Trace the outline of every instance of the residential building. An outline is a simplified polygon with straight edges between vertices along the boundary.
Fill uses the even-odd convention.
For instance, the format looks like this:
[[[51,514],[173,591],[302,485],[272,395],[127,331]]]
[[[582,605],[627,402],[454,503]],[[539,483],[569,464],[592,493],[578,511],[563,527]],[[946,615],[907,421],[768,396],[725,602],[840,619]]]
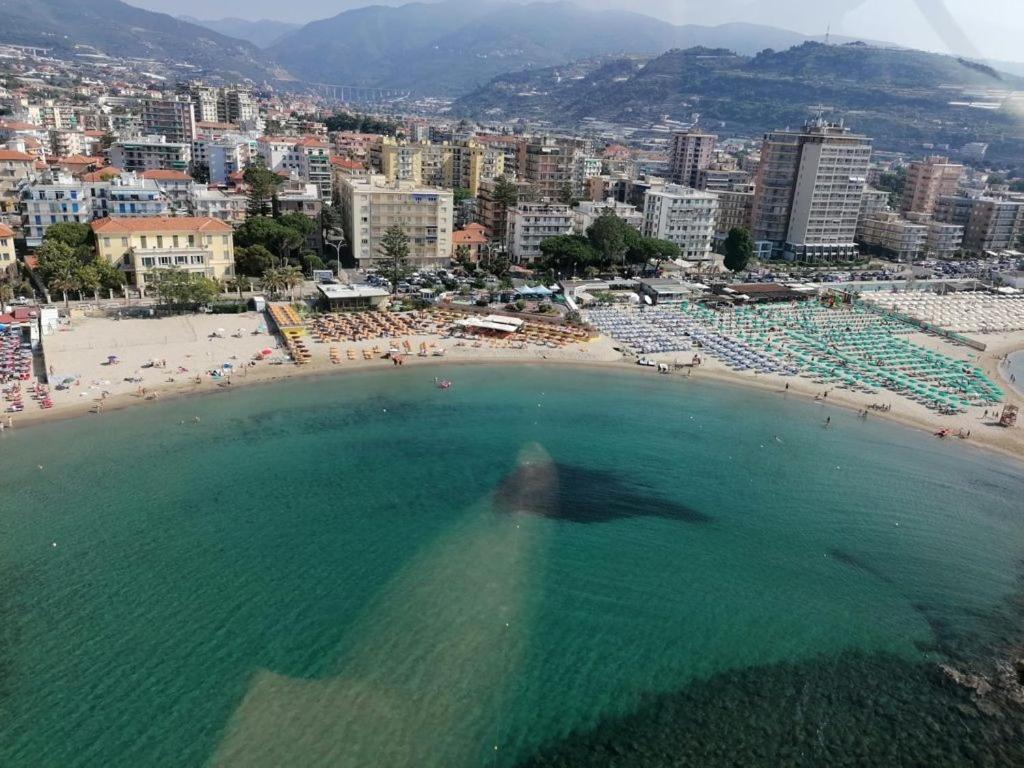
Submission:
[[[755,194],[755,186],[750,183],[735,184],[732,188],[715,192],[718,197],[718,205],[716,213],[714,230],[716,238],[724,239],[732,229],[739,228],[750,230],[752,224],[753,206]]]
[[[253,139],[237,134],[228,133],[215,138],[201,138],[193,141],[193,164],[206,164],[209,175],[209,183],[221,186],[227,185],[231,174],[245,169],[257,154],[257,142]]]
[[[191,139],[187,142],[170,142],[164,136],[150,135],[141,138],[122,140],[112,145],[108,155],[111,164],[128,171],[173,170],[188,171],[192,159],[191,148]]]
[[[27,244],[31,247],[40,245],[48,227],[57,223],[78,223],[87,224],[94,218],[93,209],[94,202],[88,187],[69,175],[61,174],[53,175],[47,174],[22,189],[21,198],[22,223]]]
[[[489,241],[483,225],[476,223],[470,223],[465,228],[452,232],[453,260],[463,252],[471,263],[480,262],[481,252],[487,245]]]
[[[276,193],[278,210],[283,214],[296,213],[306,216],[318,224],[313,229],[307,239],[306,248],[319,255],[323,248],[323,236],[320,218],[324,203],[319,190],[316,184],[296,179],[286,181],[279,186]]]
[[[319,193],[321,200],[328,202],[332,199],[333,179],[330,157],[329,145],[322,139],[315,137],[306,137],[296,142],[296,151],[299,162],[299,178],[315,185]]]
[[[401,227],[409,239],[409,262],[417,266],[439,266],[449,262],[452,250],[453,195],[451,191],[422,187],[407,181],[388,182],[381,174],[363,177],[348,177],[341,180],[339,195],[346,236],[357,264],[363,266],[372,265],[381,258],[380,241],[387,229],[393,226]]]
[[[139,178],[151,182],[162,191],[170,202],[179,207],[186,203],[194,183],[193,178],[185,172],[174,170],[152,170],[138,174]]]
[[[568,191],[573,194],[583,190],[575,190],[574,166],[575,160],[575,148],[571,143],[548,138],[523,142],[519,147],[518,166],[518,178],[529,183],[536,191],[537,196],[542,199],[555,200],[562,200]]]
[[[97,219],[91,226],[96,238],[98,255],[124,270],[130,284],[144,288],[152,270],[174,268],[218,280],[232,275],[234,268],[233,230],[229,224],[212,218],[178,217],[112,218]]]
[[[772,242],[774,255],[802,261],[841,260],[855,258],[857,254],[855,238],[871,153],[871,140],[844,127],[818,119],[810,121],[801,131],[776,131],[766,135],[762,147],[756,186],[753,235],[756,241]]]
[[[237,226],[244,222],[247,216],[247,197],[237,194],[229,194],[217,189],[212,189],[199,185],[193,185],[189,198],[189,207],[192,215],[202,218],[213,218]]]
[[[919,258],[925,249],[928,231],[928,226],[908,221],[895,212],[874,213],[865,219],[858,233],[858,241],[870,250],[882,253],[895,260],[909,263]]]
[[[708,168],[699,171],[696,188],[716,192],[731,191],[738,185],[750,184],[752,180],[750,173],[737,169],[727,169]]]
[[[568,205],[545,202],[524,202],[508,212],[507,226],[508,230],[507,238],[510,258],[514,261],[520,263],[532,262],[542,256],[540,245],[543,240],[557,235],[570,234],[573,228],[572,210]]]
[[[964,236],[964,230],[962,226],[929,220],[926,225],[928,229],[925,245],[926,253],[932,257],[942,259],[951,259],[955,257],[962,247]]]
[[[645,236],[666,240],[677,244],[682,252],[682,258],[693,261],[707,260],[711,258],[711,246],[718,207],[718,197],[715,193],[697,190],[683,185],[670,184],[648,191],[645,197],[643,232]]]
[[[589,228],[600,216],[609,211],[637,230],[642,229],[644,214],[634,206],[610,198],[602,202],[597,202],[586,200],[579,203],[576,207],[572,209],[573,229],[577,234],[585,234]]]
[[[170,143],[178,143],[191,144],[196,134],[196,121],[194,107],[191,100],[183,96],[164,99],[148,99],[142,103],[142,130],[147,135],[161,135]]]
[[[22,182],[30,177],[33,173],[36,160],[35,156],[22,151],[0,148],[0,213],[14,211],[17,207],[17,196],[16,191]]]
[[[674,184],[698,188],[701,171],[707,170],[712,163],[717,135],[704,133],[696,129],[673,134],[669,166],[669,177]]]
[[[955,195],[965,169],[964,165],[950,163],[948,157],[935,156],[912,162],[908,166],[900,208],[903,213],[912,213],[932,214],[939,198]]]
[[[1019,244],[1024,233],[1024,197],[981,197],[957,196],[938,198],[934,218],[940,222],[964,227],[963,250],[971,254],[980,256],[986,252],[1013,249]]]
[[[14,244],[14,238],[15,234],[13,230],[0,222],[0,274],[11,269],[16,262],[16,256]]]

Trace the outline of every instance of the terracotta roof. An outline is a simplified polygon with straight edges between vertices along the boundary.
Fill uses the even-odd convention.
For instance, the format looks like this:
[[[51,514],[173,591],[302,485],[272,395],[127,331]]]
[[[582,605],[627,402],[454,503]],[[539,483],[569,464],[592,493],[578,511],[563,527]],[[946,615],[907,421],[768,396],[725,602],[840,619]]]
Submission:
[[[19,152],[14,150],[0,149],[0,161],[15,161],[34,162],[37,156],[26,153]]]
[[[298,146],[314,148],[327,148],[328,144],[323,140],[317,137],[307,136],[297,142]]]
[[[464,230],[458,230],[452,233],[452,242],[456,245],[482,245],[488,242],[484,229],[480,224],[469,224]]]
[[[142,233],[151,232],[186,231],[216,232],[229,233],[233,231],[232,226],[225,222],[207,217],[155,217],[121,218],[112,217],[96,220],[91,223],[92,230],[98,234]]]
[[[14,237],[14,231],[5,225],[0,223],[0,237]]]
[[[125,172],[121,169],[113,166],[108,166],[97,170],[80,175],[80,180],[88,182],[95,181],[101,181],[118,176]]]
[[[330,160],[331,164],[340,168],[350,169],[354,170],[358,169],[360,170],[364,169],[364,164],[360,162],[347,158],[334,156]]]
[[[192,181],[192,177],[182,171],[172,170],[149,170],[139,174],[139,178],[146,179],[168,181]]]
[[[22,122],[12,121],[0,123],[0,128],[17,131],[34,131],[43,130],[41,126]]]
[[[54,157],[48,158],[48,162],[52,164],[63,165],[97,165],[102,162],[102,158],[96,157],[90,157],[79,155],[74,155],[65,157]]]

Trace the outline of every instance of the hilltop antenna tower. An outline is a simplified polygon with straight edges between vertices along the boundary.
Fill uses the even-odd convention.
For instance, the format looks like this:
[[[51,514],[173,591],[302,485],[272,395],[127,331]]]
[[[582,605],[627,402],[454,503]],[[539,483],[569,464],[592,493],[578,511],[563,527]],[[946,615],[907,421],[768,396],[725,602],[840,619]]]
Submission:
[[[830,39],[831,25],[830,22],[827,26],[827,29],[825,39],[825,44],[826,46],[830,45]]]

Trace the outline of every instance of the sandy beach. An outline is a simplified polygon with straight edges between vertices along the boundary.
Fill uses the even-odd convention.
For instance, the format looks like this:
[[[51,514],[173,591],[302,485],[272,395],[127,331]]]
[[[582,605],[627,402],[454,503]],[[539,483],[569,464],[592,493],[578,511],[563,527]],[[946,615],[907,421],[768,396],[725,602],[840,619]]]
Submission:
[[[414,350],[424,343],[445,349],[444,357],[404,355],[404,365],[531,363],[615,368],[645,375],[658,375],[653,368],[642,367],[616,349],[617,343],[606,337],[558,348],[534,346],[518,349],[431,335],[330,344],[307,341],[313,358],[305,365],[252,362],[255,355],[268,348],[275,351],[271,359],[284,357],[279,337],[267,331],[265,316],[252,312],[239,315],[192,315],[153,319],[116,320],[76,316],[68,328],[44,338],[45,359],[52,378],[75,377],[66,390],[51,389],[54,408],[43,411],[34,401],[26,400],[26,410],[12,417],[15,428],[51,420],[83,416],[101,419],[103,412],[189,395],[229,391],[236,387],[297,377],[391,368],[393,363],[382,356],[394,342],[408,341]],[[1024,428],[1005,429],[995,425],[995,410],[976,407],[956,416],[943,415],[891,392],[871,394],[821,386],[805,378],[735,372],[708,355],[700,367],[676,369],[670,376],[721,381],[758,388],[787,397],[817,398],[821,404],[868,412],[867,419],[886,418],[933,433],[942,429],[970,434],[970,439],[946,438],[1024,459]],[[1006,390],[1006,401],[1024,409],[1024,398],[1005,380],[1000,364],[1005,354],[1024,347],[1024,332],[975,336],[989,346],[983,354],[920,332],[910,337],[913,342],[980,366]],[[684,352],[650,356],[663,362],[688,364],[693,354]],[[330,347],[341,349],[341,363],[331,362]],[[870,409],[873,404],[892,406],[886,413]],[[379,350],[367,361],[362,350]],[[345,357],[347,349],[355,350],[356,360]],[[115,365],[107,362],[111,355],[118,357]]]

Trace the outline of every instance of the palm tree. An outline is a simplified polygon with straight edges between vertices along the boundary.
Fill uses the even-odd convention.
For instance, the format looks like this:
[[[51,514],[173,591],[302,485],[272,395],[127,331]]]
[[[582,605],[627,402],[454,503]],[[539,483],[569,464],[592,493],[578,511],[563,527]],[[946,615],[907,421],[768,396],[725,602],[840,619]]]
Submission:
[[[285,281],[283,271],[279,268],[271,268],[264,271],[261,281],[263,289],[273,295],[278,294],[285,286]]]
[[[284,267],[281,271],[284,286],[289,290],[291,300],[294,301],[294,289],[302,285],[305,278],[300,268],[292,265]]]
[[[62,292],[66,310],[69,310],[69,305],[68,292],[80,290],[80,284],[73,265],[69,264],[64,264],[59,266],[57,271],[51,276],[48,287],[52,290]]]

